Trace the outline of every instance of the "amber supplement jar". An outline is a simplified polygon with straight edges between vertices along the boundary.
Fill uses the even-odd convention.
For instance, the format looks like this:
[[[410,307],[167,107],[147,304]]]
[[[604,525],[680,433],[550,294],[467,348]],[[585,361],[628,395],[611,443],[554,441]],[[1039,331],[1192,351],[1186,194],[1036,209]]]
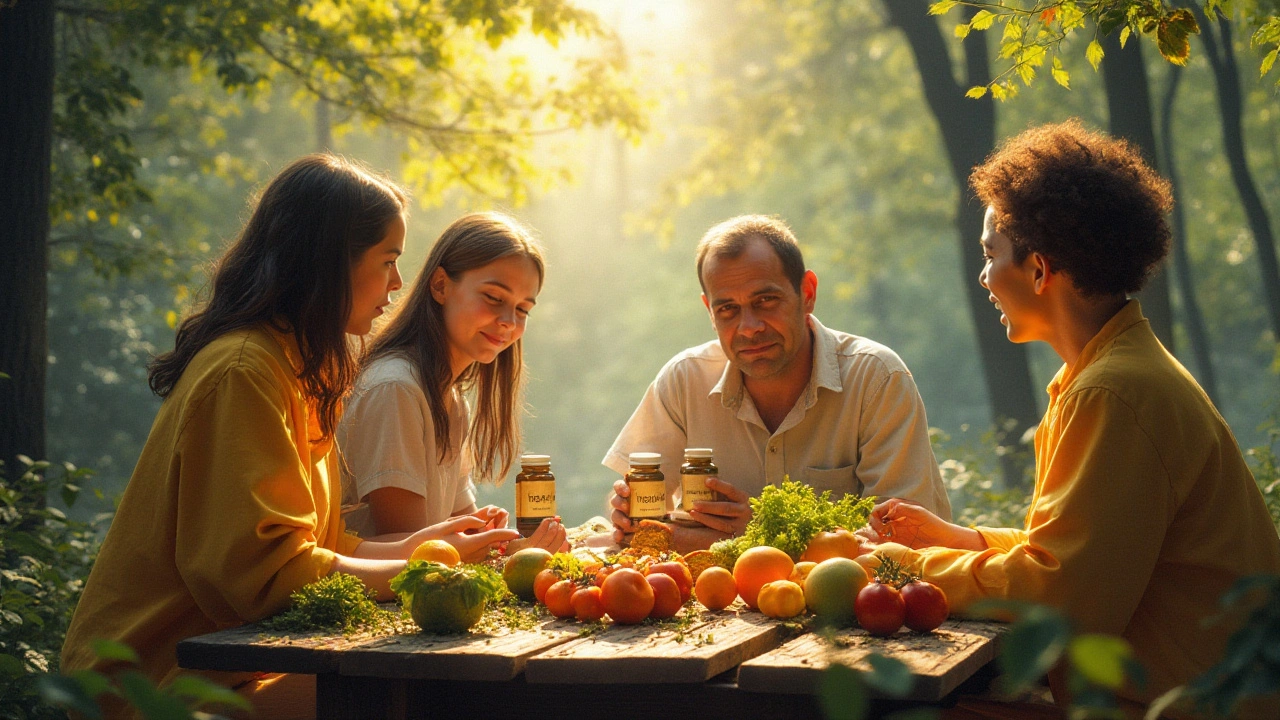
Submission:
[[[629,455],[630,470],[624,478],[630,490],[629,503],[629,516],[632,520],[649,519],[663,519],[666,515],[666,486],[664,476],[660,469],[661,457],[659,453],[643,452],[636,452]]]
[[[529,537],[539,526],[545,518],[557,516],[556,505],[555,478],[550,469],[550,455],[525,454],[520,459],[521,469],[515,480],[516,500],[516,528],[522,536]]]
[[[687,448],[685,452],[685,462],[681,468],[682,492],[680,509],[687,513],[693,511],[695,503],[701,501],[724,501],[724,495],[706,486],[706,480],[710,477],[718,478],[718,468],[713,461],[713,450],[708,448]]]

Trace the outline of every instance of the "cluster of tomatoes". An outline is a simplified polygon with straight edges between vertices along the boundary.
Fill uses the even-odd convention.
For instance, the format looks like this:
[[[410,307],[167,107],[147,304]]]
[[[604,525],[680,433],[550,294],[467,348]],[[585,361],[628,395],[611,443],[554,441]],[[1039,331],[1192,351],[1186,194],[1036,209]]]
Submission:
[[[858,592],[855,601],[855,615],[859,625],[873,635],[884,636],[892,635],[903,626],[918,632],[930,632],[940,626],[949,616],[949,606],[945,595],[936,585],[917,579],[912,579],[897,587],[893,583],[870,582]]]
[[[675,616],[693,595],[694,581],[688,566],[678,559],[644,563],[609,564],[589,569],[576,578],[565,577],[563,572],[550,568],[542,569],[534,578],[533,590],[536,600],[544,605],[557,618],[575,617],[584,622],[599,621],[606,615],[618,624],[635,624],[647,619],[667,619]]]

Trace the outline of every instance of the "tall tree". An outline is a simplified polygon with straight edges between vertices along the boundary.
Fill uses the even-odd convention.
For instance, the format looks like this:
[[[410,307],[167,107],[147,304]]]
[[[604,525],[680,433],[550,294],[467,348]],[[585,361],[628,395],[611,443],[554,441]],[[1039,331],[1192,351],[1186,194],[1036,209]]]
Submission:
[[[1215,80],[1225,153],[1229,163],[1231,174],[1253,236],[1264,295],[1264,301],[1274,336],[1280,341],[1280,265],[1277,260],[1276,240],[1266,206],[1263,202],[1246,157],[1243,127],[1243,105],[1238,68],[1235,56],[1231,19],[1221,15],[1213,22],[1207,22],[1203,12],[1195,8],[1201,27],[1201,37]]]
[[[45,315],[48,299],[46,280],[49,216],[54,78],[54,3],[43,0],[19,0],[15,3],[0,4],[0,129],[0,219],[0,246],[7,258],[0,265],[0,290],[8,301],[0,314],[0,371],[11,377],[0,379],[0,459],[15,473],[17,455],[24,454],[41,459],[45,451],[43,394],[47,349]]]
[[[984,208],[969,188],[968,173],[995,148],[995,103],[989,95],[976,99],[965,97],[968,88],[989,83],[990,75],[985,33],[973,33],[964,39],[962,79],[957,82],[950,52],[936,20],[929,14],[927,0],[884,0],[891,22],[902,30],[914,54],[927,102],[936,120],[959,193],[954,221],[961,248],[966,294],[975,329],[993,415],[997,422],[1013,421],[1011,438],[1015,441],[1038,419],[1027,354],[1024,346],[1010,343],[1000,325],[992,322],[988,293],[975,282],[982,268],[981,257],[973,248],[982,230]],[[1022,475],[1016,465],[1006,464],[1006,481]],[[963,11],[968,20],[978,11],[968,6]]]
[[[1161,171],[1171,183],[1174,203],[1171,220],[1172,238],[1172,255],[1188,336],[1196,362],[1200,383],[1212,400],[1218,402],[1217,381],[1208,332],[1195,289],[1194,274],[1188,248],[1188,240],[1180,174],[1176,163],[1173,120],[1175,103],[1182,78],[1183,68],[1171,64],[1168,81],[1161,101],[1160,126]]]
[[[1130,42],[1121,46],[1118,33],[1112,33],[1101,39],[1107,60],[1101,64],[1105,79],[1110,131],[1113,135],[1127,139],[1137,147],[1154,168],[1159,156],[1155,135],[1150,89],[1140,43]],[[1139,294],[1144,312],[1156,335],[1167,348],[1174,350],[1172,311],[1169,296],[1168,277],[1162,266]]]
[[[0,104],[0,196],[6,234],[15,233],[0,281],[0,370],[13,376],[0,397],[0,455],[44,455],[44,383],[46,358],[47,248],[51,210],[56,222],[93,224],[149,197],[134,175],[140,161],[133,151],[128,111],[143,99],[131,77],[142,68],[213,70],[226,90],[253,94],[280,78],[362,122],[390,124],[408,135],[412,155],[404,171],[424,199],[439,198],[446,190],[460,186],[519,205],[527,196],[529,184],[546,179],[548,170],[532,161],[536,134],[584,126],[613,124],[624,132],[638,133],[646,122],[638,98],[616,61],[617,42],[593,15],[564,0],[407,0],[393,4],[369,0],[301,5],[289,0],[141,0],[131,3],[93,2],[59,5],[47,0],[0,3]],[[518,54],[496,50],[523,31],[554,43],[571,34],[587,37],[595,54],[565,60],[564,74],[536,78]],[[68,233],[95,262],[106,252],[126,259],[139,247],[94,243],[97,234],[89,229]],[[51,139],[55,136],[58,155],[51,174]]]

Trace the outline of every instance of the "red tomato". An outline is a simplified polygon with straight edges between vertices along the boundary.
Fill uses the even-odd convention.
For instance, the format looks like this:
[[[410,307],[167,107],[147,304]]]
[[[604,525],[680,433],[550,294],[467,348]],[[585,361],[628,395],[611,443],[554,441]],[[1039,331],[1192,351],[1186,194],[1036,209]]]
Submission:
[[[668,575],[675,581],[680,593],[681,604],[687,603],[692,596],[694,582],[690,570],[683,562],[667,561],[650,565],[646,574],[651,576],[655,573],[660,573]]]
[[[585,622],[598,621],[604,617],[605,611],[602,601],[602,590],[594,585],[577,589],[570,598],[577,620]]]
[[[891,586],[876,582],[872,582],[863,588],[855,598],[855,613],[858,623],[872,635],[883,636],[890,636],[901,627],[905,618],[905,605],[901,593]]]
[[[554,571],[550,569],[543,569],[535,576],[534,583],[534,592],[537,602],[545,603],[545,594],[550,587],[561,579],[559,575]]]
[[[572,596],[577,589],[574,583],[568,580],[560,580],[553,584],[545,593],[544,601],[547,607],[556,618],[565,618],[573,616],[575,612],[571,602]]]
[[[616,565],[606,565],[597,570],[592,579],[592,583],[598,587],[602,587],[605,580],[611,573],[619,569],[622,566]]]
[[[915,581],[905,585],[901,590],[901,595],[905,605],[905,623],[907,627],[918,632],[931,632],[942,624],[949,616],[949,604],[944,592],[933,584],[923,581]]]
[[[679,610],[682,604],[679,587],[674,579],[664,573],[658,572],[646,576],[646,580],[653,589],[654,603],[649,618],[660,619],[672,618]]]
[[[633,624],[641,622],[648,617],[655,603],[654,589],[640,572],[629,568],[620,568],[610,572],[601,587],[602,595],[601,599],[606,612],[615,622],[623,624]]]

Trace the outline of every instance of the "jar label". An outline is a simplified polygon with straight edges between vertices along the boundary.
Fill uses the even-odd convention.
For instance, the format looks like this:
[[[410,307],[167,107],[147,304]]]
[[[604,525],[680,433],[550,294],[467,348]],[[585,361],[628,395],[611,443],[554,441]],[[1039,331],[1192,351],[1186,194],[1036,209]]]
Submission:
[[[634,518],[661,518],[667,513],[665,481],[633,481],[629,483],[630,489],[630,508],[629,517]]]
[[[709,502],[716,500],[714,490],[706,486],[706,479],[718,477],[714,475],[692,474],[682,474],[682,486],[681,509],[689,513],[694,509],[693,504],[700,501]]]
[[[555,481],[550,480],[542,481],[526,481],[519,483],[517,495],[517,518],[533,518],[552,517],[556,515],[556,504]]]

